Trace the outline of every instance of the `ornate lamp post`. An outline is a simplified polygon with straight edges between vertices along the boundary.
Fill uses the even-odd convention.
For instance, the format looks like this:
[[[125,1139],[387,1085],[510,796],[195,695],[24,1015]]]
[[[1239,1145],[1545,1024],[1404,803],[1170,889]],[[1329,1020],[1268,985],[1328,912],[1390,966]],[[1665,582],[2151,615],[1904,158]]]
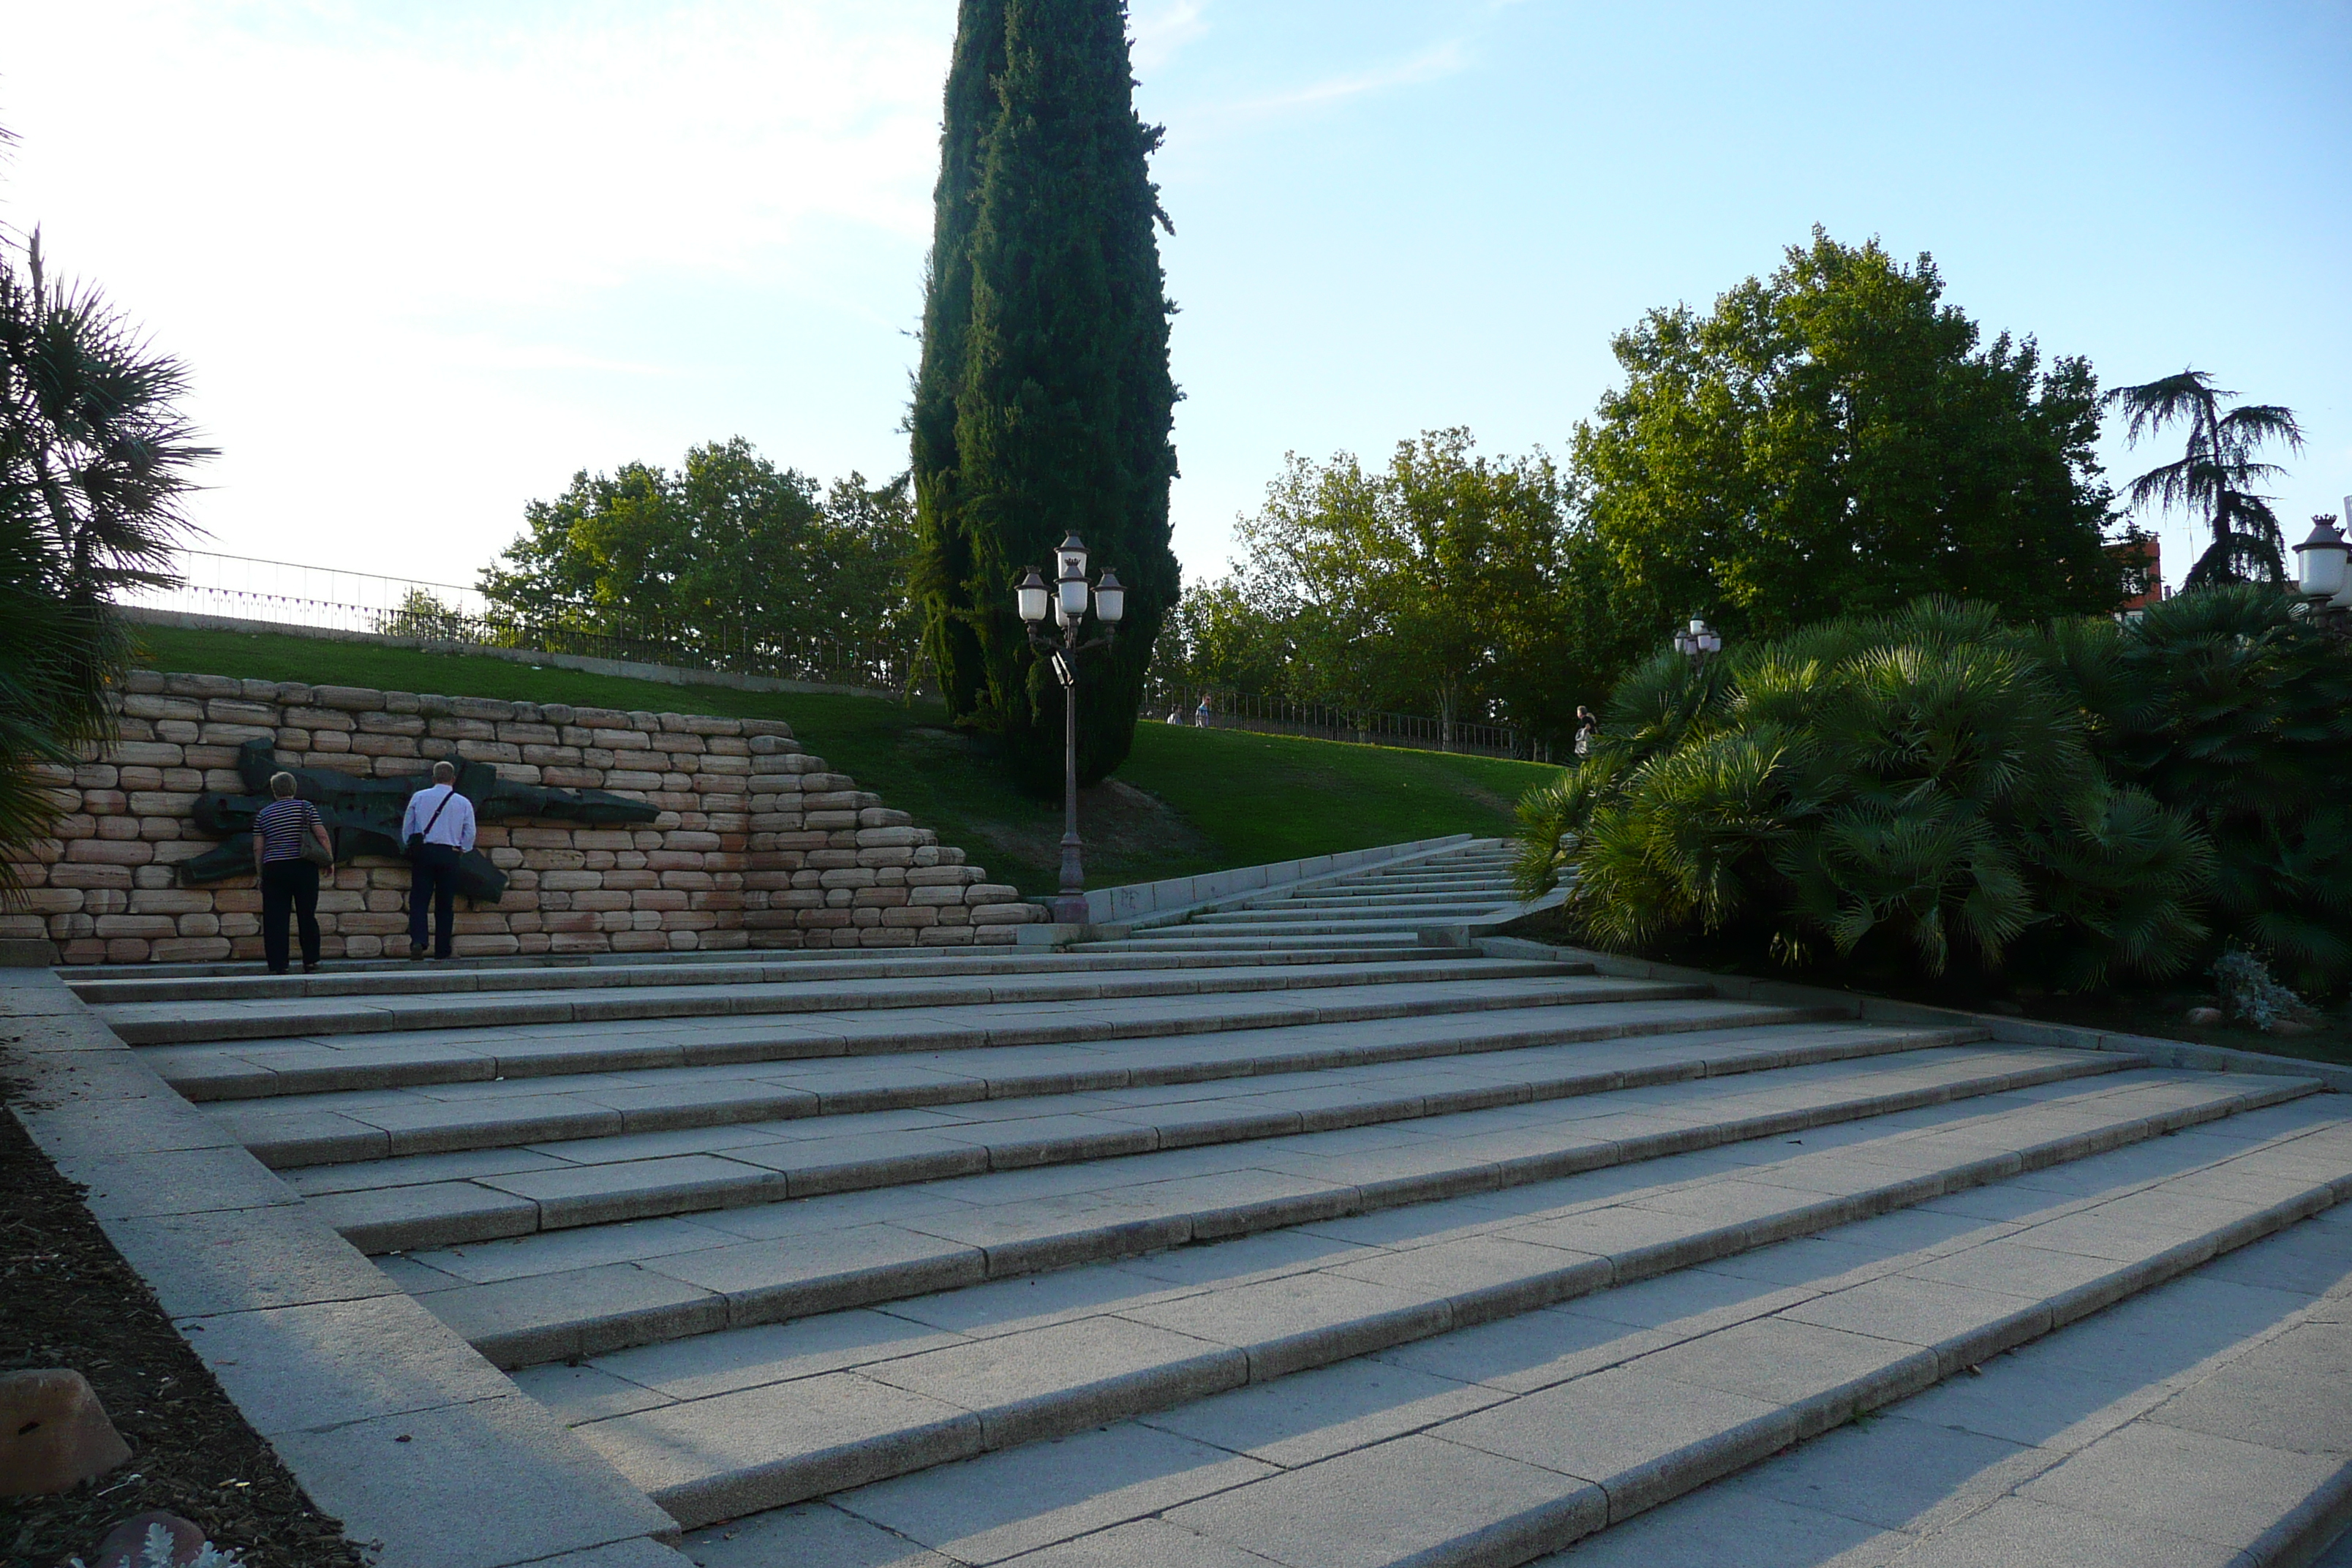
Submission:
[[[2308,605],[2308,613],[2321,625],[2339,635],[2352,628],[2352,549],[2330,515],[2315,516],[2310,536],[2294,547],[2298,559],[2298,590]],[[2352,497],[2346,498],[2347,517],[2352,517]]]
[[[1027,626],[1030,644],[1047,657],[1066,696],[1066,831],[1061,842],[1060,891],[1054,904],[1054,919],[1059,924],[1080,925],[1087,922],[1081,843],[1077,826],[1076,747],[1077,655],[1110,644],[1124,613],[1124,589],[1112,570],[1106,567],[1091,588],[1086,577],[1089,551],[1073,531],[1056,549],[1058,578],[1050,587],[1033,566],[1015,588],[1018,613]],[[1085,639],[1080,633],[1091,599],[1094,614],[1102,629],[1099,636]],[[1049,634],[1041,627],[1050,612],[1059,635]]]
[[[1708,626],[1703,618],[1694,616],[1689,622],[1686,629],[1675,633],[1673,641],[1675,650],[1692,659],[1695,667],[1702,671],[1708,658],[1720,651],[1723,645],[1720,635]]]

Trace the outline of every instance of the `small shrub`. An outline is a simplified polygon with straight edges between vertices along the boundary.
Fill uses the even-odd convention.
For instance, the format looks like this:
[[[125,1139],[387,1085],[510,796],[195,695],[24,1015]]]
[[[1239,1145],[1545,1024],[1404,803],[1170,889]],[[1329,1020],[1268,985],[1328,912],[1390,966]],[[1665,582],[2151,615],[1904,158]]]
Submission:
[[[176,1556],[173,1534],[162,1522],[150,1525],[136,1568],[183,1568]],[[196,1555],[184,1568],[244,1568],[241,1552],[235,1551],[222,1551],[207,1540],[202,1542]],[[77,1556],[69,1560],[68,1568],[88,1568],[82,1559]]]
[[[2296,993],[2273,978],[2265,961],[2253,951],[2233,944],[2210,968],[2224,1010],[2231,1017],[2263,1029],[2310,1011]]]

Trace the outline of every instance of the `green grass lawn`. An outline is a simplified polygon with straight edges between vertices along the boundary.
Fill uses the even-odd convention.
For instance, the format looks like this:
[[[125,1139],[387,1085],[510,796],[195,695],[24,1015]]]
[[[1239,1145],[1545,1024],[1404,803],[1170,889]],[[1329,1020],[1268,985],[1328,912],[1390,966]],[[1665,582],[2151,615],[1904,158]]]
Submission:
[[[623,709],[782,719],[808,747],[1026,893],[1052,892],[1057,877],[1061,804],[1031,798],[950,730],[940,705],[844,695],[743,692],[719,687],[675,687],[470,657],[299,637],[142,626],[144,663],[166,670]],[[1507,834],[1517,796],[1557,773],[1549,766],[1496,759],[1145,723],[1116,780],[1081,797],[1089,886],[1109,886],[1462,832]]]

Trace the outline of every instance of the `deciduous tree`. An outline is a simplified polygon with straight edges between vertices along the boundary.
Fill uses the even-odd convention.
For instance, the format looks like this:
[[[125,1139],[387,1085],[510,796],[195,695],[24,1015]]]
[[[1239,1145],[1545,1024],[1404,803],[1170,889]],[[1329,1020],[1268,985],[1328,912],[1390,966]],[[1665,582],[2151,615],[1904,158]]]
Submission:
[[[904,478],[875,488],[855,473],[824,491],[810,476],[776,466],[740,437],[691,448],[677,470],[633,461],[609,474],[579,472],[562,496],[527,503],[525,531],[480,577],[481,590],[502,612],[527,626],[625,621],[670,636],[782,645],[815,637],[890,641],[913,636],[904,582],[913,531]]]
[[[2036,342],[2002,334],[1983,344],[1976,323],[1942,300],[1944,281],[1927,255],[1906,268],[1873,242],[1853,248],[1815,231],[1811,247],[1790,247],[1779,271],[1735,286],[1704,316],[1685,306],[1653,310],[1612,343],[1627,379],[1577,431],[1572,465],[1588,493],[1591,524],[1614,569],[1618,615],[1654,641],[1678,617],[1704,612],[1734,634],[1774,634],[1832,614],[1885,612],[1928,593],[1993,605],[2015,619],[2111,611],[2120,599],[2121,570],[2102,547],[2110,499],[2092,451],[2099,426],[2095,380],[2085,360],[2060,356],[2044,368]]]

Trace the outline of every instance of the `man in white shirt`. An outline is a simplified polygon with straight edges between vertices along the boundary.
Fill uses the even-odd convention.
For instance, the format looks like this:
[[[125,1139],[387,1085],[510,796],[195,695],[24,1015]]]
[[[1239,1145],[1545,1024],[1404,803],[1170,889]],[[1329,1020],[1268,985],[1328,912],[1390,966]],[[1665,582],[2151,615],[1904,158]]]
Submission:
[[[435,942],[431,955],[443,961],[453,956],[454,909],[458,858],[476,844],[476,820],[472,803],[455,790],[457,769],[446,760],[433,765],[433,784],[411,796],[404,812],[401,841],[412,862],[412,881],[408,908],[410,960],[423,960],[426,955],[428,899],[433,911]]]

